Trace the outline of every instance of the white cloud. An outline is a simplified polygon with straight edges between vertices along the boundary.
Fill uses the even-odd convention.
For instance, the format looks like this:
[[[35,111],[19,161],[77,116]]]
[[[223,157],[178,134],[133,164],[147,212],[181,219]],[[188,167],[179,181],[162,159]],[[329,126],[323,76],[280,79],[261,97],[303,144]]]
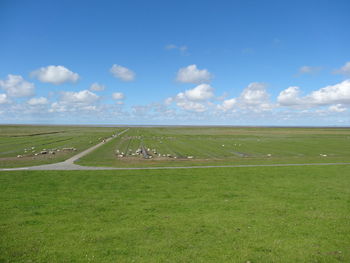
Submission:
[[[62,92],[62,99],[60,100],[71,103],[76,103],[89,104],[95,102],[99,99],[99,96],[92,92],[88,90],[83,90],[79,92]]]
[[[303,66],[299,68],[299,74],[314,74],[320,71],[321,69],[320,67],[310,66]]]
[[[300,88],[295,86],[293,86],[286,89],[281,92],[280,93],[277,98],[277,102],[282,106],[293,106],[298,105],[303,103],[299,97],[300,92]]]
[[[234,107],[237,103],[237,99],[233,98],[225,100],[221,103],[223,104],[218,105],[218,109],[225,111],[227,111],[233,109]]]
[[[342,82],[332,86],[328,86],[320,89],[311,93],[306,99],[312,103],[313,104],[321,105],[334,104],[340,103],[343,104],[350,104],[350,80],[346,80]]]
[[[171,97],[167,98],[164,102],[165,105],[169,105],[173,102],[175,102],[177,106],[183,109],[188,111],[203,112],[207,110],[207,106],[209,106],[210,105],[209,100],[214,97],[214,89],[208,84],[201,84],[192,89],[187,90],[183,92],[178,93],[175,97]]]
[[[176,80],[179,82],[186,83],[194,83],[194,84],[210,82],[212,78],[212,74],[206,69],[199,70],[196,65],[193,64],[183,68],[180,68],[177,74]]]
[[[174,100],[174,98],[173,97],[169,97],[164,100],[164,104],[168,106],[168,105],[172,105],[171,104]]]
[[[98,109],[96,105],[94,105],[100,98],[99,96],[92,92],[88,90],[81,90],[83,91],[75,92],[62,92],[61,95],[60,100],[57,102],[52,103],[51,106],[50,112],[59,112],[80,111],[95,111]]]
[[[92,84],[91,83],[90,90],[93,91],[103,91],[105,88],[105,86],[100,84],[96,82]]]
[[[256,82],[253,82],[248,85],[242,92],[239,99],[240,103],[246,105],[260,105],[267,102],[269,98],[269,94],[267,93],[265,84],[260,83]]]
[[[179,101],[175,104],[179,107],[183,109],[188,111],[203,112],[207,110],[207,107],[202,103],[191,101]]]
[[[300,92],[298,87],[290,87],[280,93],[277,100],[281,106],[300,106],[311,107],[328,105],[335,104],[350,104],[350,80],[346,80],[342,82],[334,85],[327,86],[318,90],[311,92],[309,95],[302,97],[299,96]]]
[[[235,98],[228,99],[223,101],[223,103],[217,106],[218,109],[224,111],[228,111],[234,108],[234,107],[238,110],[242,110],[256,112],[263,112],[272,110],[276,105],[271,104],[269,100],[270,96],[266,89],[266,85],[262,83],[254,82],[248,85],[241,93],[239,97]]]
[[[67,82],[69,82],[73,83],[77,82],[79,78],[78,74],[71,71],[65,67],[63,66],[57,65],[59,66],[49,65],[51,66],[43,67],[41,68],[32,72],[30,76],[35,77],[40,81],[46,83],[51,83],[57,85]]]
[[[7,94],[0,94],[0,104],[4,104],[9,103],[9,100]]]
[[[28,82],[24,80],[22,76],[18,75],[13,75],[9,74],[7,80],[0,80],[0,87],[1,87],[7,92],[8,96],[13,97],[26,97],[34,95],[34,91],[35,87],[33,83]]]
[[[341,68],[334,71],[334,74],[340,74],[348,76],[350,76],[350,61],[348,62],[342,67]]]
[[[48,103],[48,99],[44,97],[39,97],[37,98],[32,98],[26,102],[28,103],[28,104],[32,106],[43,105],[49,104]]]
[[[122,81],[129,82],[134,80],[135,78],[135,73],[131,70],[125,67],[118,65],[114,64],[111,68],[110,71],[113,75],[113,76],[122,80]]]
[[[125,96],[124,95],[124,94],[120,92],[115,92],[117,93],[113,93],[112,96],[114,100],[123,100]]]
[[[336,112],[338,113],[343,112],[347,110],[347,108],[346,108],[341,104],[335,104],[337,105],[332,105],[327,109],[330,109],[328,110],[332,112]]]
[[[214,97],[214,89],[208,84],[201,84],[192,89],[186,90],[184,93],[184,95],[179,95],[183,93],[179,93],[178,96],[185,96],[186,98],[187,99],[193,101],[200,101],[207,100],[213,97]]]

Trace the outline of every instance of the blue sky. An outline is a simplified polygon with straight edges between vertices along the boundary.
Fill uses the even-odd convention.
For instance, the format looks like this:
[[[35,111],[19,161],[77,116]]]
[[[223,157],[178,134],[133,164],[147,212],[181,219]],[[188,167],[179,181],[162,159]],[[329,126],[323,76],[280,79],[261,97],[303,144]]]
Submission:
[[[0,6],[0,123],[95,124],[141,124],[298,125],[350,126],[350,119],[350,2],[337,0],[329,1],[49,1],[10,1],[2,0]]]

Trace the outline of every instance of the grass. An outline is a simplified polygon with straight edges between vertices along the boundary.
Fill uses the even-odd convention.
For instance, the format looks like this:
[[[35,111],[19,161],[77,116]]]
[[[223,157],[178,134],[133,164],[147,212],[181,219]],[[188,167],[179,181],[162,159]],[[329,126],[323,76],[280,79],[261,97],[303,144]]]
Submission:
[[[208,165],[251,164],[296,163],[349,162],[350,158],[350,129],[332,128],[247,128],[213,127],[159,127],[157,128],[133,128],[119,138],[110,142],[97,150],[79,160],[78,163],[82,165],[126,167],[171,166]],[[156,148],[157,154],[150,152],[154,158],[146,160],[139,156],[130,156],[142,145],[152,150]],[[116,149],[127,154],[125,158],[118,158],[115,153]],[[169,153],[173,158],[163,157]],[[193,156],[193,159],[188,159],[187,156]]]
[[[64,160],[96,144],[104,138],[109,137],[121,128],[99,127],[67,126],[20,126],[0,125],[0,167],[10,167],[31,166],[35,165],[59,162]],[[77,151],[64,151],[56,152],[56,154],[34,155],[45,149],[55,149],[70,148],[72,147],[77,149]],[[23,157],[17,159],[17,155],[22,155]]]
[[[248,262],[350,262],[350,167],[345,165],[323,167],[286,167],[232,168],[138,171],[32,171],[0,172],[0,262]]]

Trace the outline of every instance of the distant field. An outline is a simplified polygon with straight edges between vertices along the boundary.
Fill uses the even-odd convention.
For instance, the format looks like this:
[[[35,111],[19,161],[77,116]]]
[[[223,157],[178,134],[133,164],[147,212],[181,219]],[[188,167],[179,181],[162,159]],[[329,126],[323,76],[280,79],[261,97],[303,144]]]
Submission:
[[[30,166],[34,165],[58,162],[67,159],[73,155],[102,141],[103,138],[109,137],[114,133],[120,129],[116,128],[89,127],[75,126],[8,126],[0,125],[0,167]],[[67,149],[64,148],[74,148],[77,150]],[[46,151],[46,154],[41,154],[42,151]]]
[[[243,128],[221,127],[168,127],[158,128],[132,128],[126,133],[81,159],[77,164],[86,165],[123,167],[170,166],[243,164],[295,163],[346,162],[350,162],[350,129],[334,128]],[[135,152],[144,146],[151,159],[145,159],[143,155],[139,155]]]
[[[281,262],[285,263],[334,262],[350,262],[350,166],[340,166],[232,168],[138,171],[34,171],[0,172],[0,262],[249,262]]]
[[[77,163],[81,165],[96,166],[129,167],[170,166],[214,165],[255,164],[290,163],[309,163],[350,162],[350,128],[286,128],[198,127],[131,127],[127,132],[107,143],[90,154],[80,159]],[[0,126],[0,167],[11,167],[30,166],[64,161],[73,155],[94,145],[106,138],[127,128],[67,126]],[[139,150],[146,150],[148,158],[143,158],[146,156]],[[48,154],[40,154],[44,150]],[[54,154],[49,153],[54,149]]]

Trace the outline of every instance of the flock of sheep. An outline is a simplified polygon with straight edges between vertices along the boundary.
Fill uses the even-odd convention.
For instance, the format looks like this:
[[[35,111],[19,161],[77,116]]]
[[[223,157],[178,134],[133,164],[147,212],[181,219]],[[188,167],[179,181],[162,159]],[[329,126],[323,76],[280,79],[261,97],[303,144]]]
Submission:
[[[55,153],[63,151],[63,152],[72,151],[77,151],[77,149],[73,147],[69,147],[58,149],[59,148],[49,149],[43,149],[37,152],[35,146],[32,146],[32,147],[24,149],[24,154],[17,155],[17,158],[22,158],[25,156],[34,155],[34,156],[50,154],[54,155]]]

